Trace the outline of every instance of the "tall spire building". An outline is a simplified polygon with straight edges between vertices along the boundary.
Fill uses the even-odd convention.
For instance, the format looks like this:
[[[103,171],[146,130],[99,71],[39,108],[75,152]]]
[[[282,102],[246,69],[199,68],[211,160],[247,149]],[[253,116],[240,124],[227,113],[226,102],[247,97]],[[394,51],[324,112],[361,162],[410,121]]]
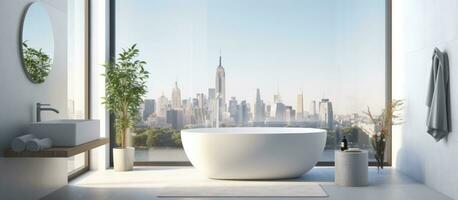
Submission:
[[[172,108],[175,109],[181,108],[181,91],[179,87],[178,89],[178,85],[176,81],[175,83],[175,87],[173,88],[172,95]]]
[[[274,104],[281,103],[282,101],[280,93],[279,86],[277,86],[277,91],[275,95],[274,93]]]
[[[219,94],[218,104],[219,102],[219,115],[221,120],[222,113],[225,111],[226,111],[226,97],[225,70],[222,65],[222,59],[221,54],[220,52],[219,61],[219,66],[217,67],[216,74],[216,86],[215,84],[216,93],[217,97]]]
[[[255,117],[254,122],[264,122],[265,120],[265,105],[260,96],[260,90],[261,89],[257,88],[256,96],[255,109]]]
[[[297,116],[296,115],[296,120],[299,120],[300,121],[304,119],[304,115],[303,98],[303,93],[302,90],[300,94],[298,94],[297,99],[297,108],[296,112]]]

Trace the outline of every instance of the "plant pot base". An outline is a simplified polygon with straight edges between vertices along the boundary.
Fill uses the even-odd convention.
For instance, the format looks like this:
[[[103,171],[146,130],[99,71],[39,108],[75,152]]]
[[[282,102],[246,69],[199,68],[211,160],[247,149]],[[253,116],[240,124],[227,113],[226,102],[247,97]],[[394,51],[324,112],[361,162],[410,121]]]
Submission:
[[[134,153],[135,149],[131,147],[127,147],[129,148],[114,148],[113,151],[113,160],[114,170],[117,171],[130,171],[133,169],[134,157]]]

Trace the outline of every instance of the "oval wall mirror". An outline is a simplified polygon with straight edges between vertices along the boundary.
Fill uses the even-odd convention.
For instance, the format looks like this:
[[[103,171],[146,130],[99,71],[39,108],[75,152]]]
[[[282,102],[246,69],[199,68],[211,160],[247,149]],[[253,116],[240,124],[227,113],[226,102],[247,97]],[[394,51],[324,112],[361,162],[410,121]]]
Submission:
[[[54,49],[54,44],[53,31],[50,19],[44,7],[40,3],[36,2],[30,5],[27,9],[23,19],[21,40],[22,60],[24,69],[27,76],[33,83],[42,83],[45,81],[51,70],[53,65]]]

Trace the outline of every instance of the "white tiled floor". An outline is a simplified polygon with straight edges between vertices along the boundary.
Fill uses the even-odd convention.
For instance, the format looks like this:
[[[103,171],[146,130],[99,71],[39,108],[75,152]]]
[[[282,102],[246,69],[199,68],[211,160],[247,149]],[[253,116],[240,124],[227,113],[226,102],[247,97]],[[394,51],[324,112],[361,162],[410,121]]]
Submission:
[[[189,180],[189,177],[195,177],[197,172],[192,167],[137,167],[134,171],[128,172],[115,172],[111,170],[94,172],[90,172],[73,181],[67,186],[51,194],[44,198],[46,200],[78,200],[82,199],[95,200],[125,200],[148,199],[157,199],[158,189],[164,184],[170,184],[185,180]],[[370,168],[369,175],[369,180],[370,186],[366,187],[343,187],[334,185],[334,168],[330,167],[316,167],[301,178],[291,181],[319,182],[330,197],[324,198],[302,198],[305,199],[325,199],[336,200],[340,199],[363,200],[435,200],[449,200],[451,199],[407,177],[392,169],[388,168],[377,174],[376,168]],[[263,198],[248,198],[254,200]],[[229,199],[242,199],[240,198],[226,198]],[[215,198],[202,198],[208,200]]]

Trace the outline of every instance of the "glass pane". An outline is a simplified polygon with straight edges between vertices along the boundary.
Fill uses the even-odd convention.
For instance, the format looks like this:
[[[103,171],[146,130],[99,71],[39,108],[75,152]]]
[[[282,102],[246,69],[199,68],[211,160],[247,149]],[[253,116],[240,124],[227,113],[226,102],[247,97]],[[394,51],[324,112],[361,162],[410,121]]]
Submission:
[[[72,174],[86,167],[88,163],[87,162],[87,157],[86,159],[87,153],[85,152],[83,153],[81,153],[72,157],[69,157],[67,163],[67,174],[71,175]]]
[[[86,0],[70,0],[68,3],[68,31],[67,68],[68,72],[67,81],[67,95],[68,99],[67,110],[68,119],[86,119],[87,97],[87,93],[86,89],[87,83],[86,75],[87,71],[87,65],[86,48],[87,40],[86,30],[87,32],[86,23]],[[85,158],[86,154],[82,153],[75,156],[68,158],[68,173],[69,175],[87,166],[87,163]]]
[[[259,126],[324,128],[328,130],[327,142],[321,161],[334,161],[334,150],[338,149],[343,135],[347,136],[351,147],[370,149],[370,139],[360,128],[375,129],[363,113],[369,106],[375,115],[380,115],[385,103],[385,0],[327,0],[307,0],[303,1],[287,0],[260,1],[256,0],[203,0],[193,1],[171,0],[116,0],[116,47],[117,53],[134,44],[140,49],[140,59],[147,62],[147,69],[151,74],[148,84],[148,93],[139,112],[141,119],[135,127],[133,139],[137,161],[187,161],[178,135],[181,129],[201,127],[214,127],[219,116],[221,126]]]
[[[87,69],[86,46],[86,12],[85,7],[86,0],[72,0],[68,2],[68,49],[67,56],[68,68],[67,66],[68,74],[68,87],[67,91],[68,99],[68,117],[72,119],[86,119],[86,73]]]

